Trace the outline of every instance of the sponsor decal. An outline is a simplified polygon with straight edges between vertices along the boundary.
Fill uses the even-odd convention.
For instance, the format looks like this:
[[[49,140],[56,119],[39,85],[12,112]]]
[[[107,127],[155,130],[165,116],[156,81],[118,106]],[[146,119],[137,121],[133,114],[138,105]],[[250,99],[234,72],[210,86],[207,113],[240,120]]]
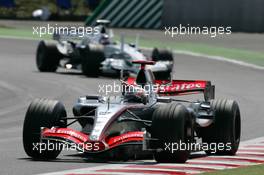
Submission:
[[[203,89],[206,87],[206,81],[197,81],[179,80],[173,80],[172,82],[168,81],[164,81],[156,80],[156,82],[158,86],[158,92],[161,93],[166,93],[175,92],[175,93],[183,91]]]
[[[202,88],[202,84],[200,83],[183,83],[181,84],[174,84],[170,86],[162,85],[160,86],[160,90],[158,91],[163,92],[172,92],[179,91],[190,90],[195,89]]]
[[[43,131],[42,135],[45,137],[45,136],[49,136],[49,134],[58,134],[58,137],[60,136],[59,134],[70,135],[68,136],[74,137],[84,142],[87,141],[88,137],[87,135],[81,133],[68,128],[54,128],[54,127],[50,129],[47,128],[47,129]]]
[[[122,134],[122,135],[110,138],[109,139],[107,142],[109,145],[113,145],[119,142],[130,141],[134,141],[132,140],[138,141],[139,139],[142,140],[143,138],[143,132],[137,131],[139,132],[131,132],[124,134]]]

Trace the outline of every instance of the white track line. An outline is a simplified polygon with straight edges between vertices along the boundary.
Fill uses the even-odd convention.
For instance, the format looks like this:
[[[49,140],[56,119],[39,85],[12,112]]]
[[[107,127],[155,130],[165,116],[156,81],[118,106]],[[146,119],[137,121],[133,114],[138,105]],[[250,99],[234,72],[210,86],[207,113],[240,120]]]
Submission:
[[[239,159],[237,160],[242,159],[249,160],[250,161],[251,160],[264,161],[264,158],[255,156],[208,156],[211,158],[220,158],[235,159]]]
[[[54,175],[71,174],[90,174],[88,173],[94,174],[95,171],[100,169],[117,168],[122,168],[122,165],[118,164],[109,164],[107,165],[102,165],[93,167],[77,169],[61,171],[57,172],[46,173],[44,174],[38,174],[41,175]],[[118,174],[116,173],[108,173],[111,174]],[[100,173],[101,174],[106,174],[104,173]],[[100,174],[98,173],[100,172],[96,172],[97,175],[97,173]],[[125,166],[124,164],[123,166]]]
[[[254,146],[259,147],[264,149],[264,144],[262,143],[253,143],[250,145],[245,145],[245,147],[251,146],[254,147]]]
[[[248,151],[238,151],[237,154],[243,154],[256,155],[264,156],[264,152]]]
[[[251,165],[255,165],[255,163],[245,162],[246,161],[232,160],[228,161],[214,160],[197,160],[194,159],[192,160],[187,161],[190,163],[204,163],[216,165],[219,164],[226,164],[227,166],[230,165],[245,166]]]
[[[220,170],[228,168],[231,168],[231,166],[214,165],[213,164],[211,165],[205,165],[189,164],[169,164],[165,163],[167,164],[159,164],[153,165],[153,167],[157,166],[162,167],[162,166],[166,167],[167,166],[171,166],[175,168],[180,167],[185,167],[186,169],[191,168],[201,168],[206,170],[207,169],[211,169]],[[137,167],[143,166],[144,168],[144,165],[138,165]]]
[[[132,170],[134,171],[129,173],[144,173],[144,171],[153,171],[153,173],[150,174],[158,174],[154,171],[158,172],[159,171],[164,172],[170,172],[174,173],[178,172],[181,173],[196,174],[201,173],[204,171],[192,170],[188,170],[188,168],[184,169],[185,170],[177,169],[160,168],[139,168],[141,167],[129,168],[124,167],[122,168],[103,168],[98,171],[101,172],[107,172],[105,173],[112,172],[108,170],[112,170],[114,172],[124,171],[126,174],[126,170],[128,174],[128,171]],[[98,172],[97,170],[96,172]],[[161,173],[157,173],[159,174]],[[164,173],[166,174],[168,173]]]
[[[242,151],[246,151],[244,150],[250,151],[254,150],[255,151],[263,152],[264,150],[263,148],[259,148],[255,147],[257,148],[253,147],[242,147],[244,148],[240,148],[239,151],[241,150]]]
[[[242,141],[240,144],[240,146],[252,144],[257,144],[264,141],[264,137],[257,137],[259,138],[249,139],[251,140]]]

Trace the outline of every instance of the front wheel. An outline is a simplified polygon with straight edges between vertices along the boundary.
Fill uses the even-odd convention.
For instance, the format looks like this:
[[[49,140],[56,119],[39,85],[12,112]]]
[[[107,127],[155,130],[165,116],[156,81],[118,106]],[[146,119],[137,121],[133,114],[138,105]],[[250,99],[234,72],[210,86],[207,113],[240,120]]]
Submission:
[[[158,139],[154,148],[158,150],[154,155],[155,161],[163,163],[184,163],[188,159],[191,150],[187,147],[188,143],[193,141],[193,123],[189,112],[186,107],[181,104],[171,103],[171,104],[158,107],[153,113],[151,131],[151,135],[153,139]]]
[[[30,105],[26,113],[23,129],[23,144],[26,154],[34,159],[55,159],[60,153],[62,148],[59,145],[58,149],[48,150],[50,149],[40,150],[40,143],[45,144],[45,141],[41,142],[40,141],[41,132],[40,128],[45,127],[50,128],[54,126],[59,127],[67,127],[66,120],[60,120],[66,117],[66,112],[63,104],[59,102],[54,100],[40,99],[35,99]],[[50,144],[55,144],[58,142],[53,141],[49,141]]]

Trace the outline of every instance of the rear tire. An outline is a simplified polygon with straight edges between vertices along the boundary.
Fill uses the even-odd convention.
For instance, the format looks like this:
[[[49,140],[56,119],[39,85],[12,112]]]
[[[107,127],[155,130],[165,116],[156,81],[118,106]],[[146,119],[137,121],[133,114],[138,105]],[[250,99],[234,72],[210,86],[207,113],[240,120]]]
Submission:
[[[55,72],[57,69],[59,65],[60,60],[62,59],[62,55],[59,52],[57,48],[56,43],[45,41],[44,42],[43,40],[39,42],[37,49],[36,57],[36,61],[37,67],[40,72]]]
[[[208,144],[228,144],[229,146],[224,149],[208,150],[204,151],[208,154],[225,155],[235,155],[238,149],[240,140],[241,128],[241,123],[240,112],[239,107],[236,101],[224,99],[225,100],[212,100],[211,102],[211,106],[214,111],[215,109],[215,120],[213,124],[208,127],[204,128],[200,128],[200,134],[202,138],[203,142],[207,143]]]
[[[151,130],[151,136],[159,140],[155,144],[156,149],[162,149],[161,151],[154,154],[154,157],[157,162],[164,163],[184,163],[188,159],[191,150],[187,149],[182,149],[184,150],[177,149],[172,152],[172,150],[166,150],[166,144],[177,144],[179,149],[180,143],[187,144],[192,141],[193,137],[193,124],[191,118],[191,116],[188,111],[186,107],[181,104],[173,103],[167,105],[161,106],[156,109],[153,114]]]
[[[154,48],[152,52],[152,60],[155,61],[173,61],[173,53],[171,51],[158,49],[159,48]]]
[[[66,120],[62,121],[60,119],[64,117],[66,117],[66,112],[64,107],[62,103],[59,102],[54,100],[40,99],[35,99],[30,105],[27,111],[24,122],[23,131],[23,144],[26,154],[34,159],[54,159],[58,156],[61,151],[61,147],[60,149],[52,150],[47,150],[47,149],[41,152],[33,146],[39,143],[40,143],[40,127],[45,127],[50,128],[54,126],[63,127],[67,127],[67,125]],[[55,144],[57,142],[53,141],[49,141],[49,143],[51,143]]]
[[[105,59],[103,48],[99,45],[90,45],[85,48],[86,49],[81,49],[80,53],[82,62],[81,61],[82,66],[82,70],[83,74],[89,77],[98,77],[100,73],[101,62]]]

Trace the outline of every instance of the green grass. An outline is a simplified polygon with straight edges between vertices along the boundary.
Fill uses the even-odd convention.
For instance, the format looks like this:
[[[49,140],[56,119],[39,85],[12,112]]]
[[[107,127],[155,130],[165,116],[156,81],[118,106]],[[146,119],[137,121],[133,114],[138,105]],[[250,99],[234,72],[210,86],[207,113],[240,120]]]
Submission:
[[[147,47],[154,48],[152,47],[165,48],[169,48],[174,50],[178,50],[187,51],[203,54],[214,56],[218,56],[225,57],[231,59],[242,61],[253,64],[261,66],[264,66],[264,53],[260,52],[250,51],[241,49],[229,48],[220,47],[216,46],[208,45],[201,43],[197,43],[183,42],[179,43],[173,42],[168,42],[164,43],[154,39],[141,39],[140,42],[140,46],[143,47]],[[47,35],[40,37],[35,34],[33,36],[33,28],[32,30],[28,29],[23,29],[9,28],[4,26],[0,26],[0,36],[9,37],[17,37],[35,39],[39,40],[44,39],[51,39],[51,35]],[[133,38],[126,37],[126,42],[134,42],[134,38],[132,39]],[[114,39],[118,39],[117,37]]]
[[[263,175],[264,173],[264,164],[260,164],[262,165],[247,166],[249,167],[238,168],[226,170],[219,171],[207,173],[203,173],[200,175]]]

